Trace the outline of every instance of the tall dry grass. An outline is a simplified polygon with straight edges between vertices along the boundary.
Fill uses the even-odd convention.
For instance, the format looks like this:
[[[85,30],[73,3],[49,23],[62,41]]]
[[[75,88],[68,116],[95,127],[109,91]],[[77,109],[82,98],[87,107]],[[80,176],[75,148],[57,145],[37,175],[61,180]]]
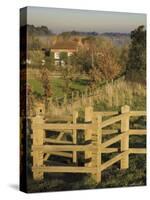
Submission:
[[[143,85],[139,83],[128,82],[124,80],[118,80],[120,81],[115,81],[117,82],[107,84],[101,88],[99,92],[98,98],[99,99],[95,102],[105,104],[106,106],[110,108],[117,107],[127,104],[133,108],[136,109],[136,105],[138,109],[139,108],[143,108],[146,107],[146,87]]]

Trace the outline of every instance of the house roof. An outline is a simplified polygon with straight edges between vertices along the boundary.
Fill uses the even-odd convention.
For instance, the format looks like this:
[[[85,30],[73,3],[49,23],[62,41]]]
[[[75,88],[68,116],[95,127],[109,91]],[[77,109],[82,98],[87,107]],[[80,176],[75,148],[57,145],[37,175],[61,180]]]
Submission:
[[[51,49],[70,49],[70,50],[78,48],[77,47],[77,43],[76,42],[68,41],[66,42],[56,42],[53,46],[52,44]]]

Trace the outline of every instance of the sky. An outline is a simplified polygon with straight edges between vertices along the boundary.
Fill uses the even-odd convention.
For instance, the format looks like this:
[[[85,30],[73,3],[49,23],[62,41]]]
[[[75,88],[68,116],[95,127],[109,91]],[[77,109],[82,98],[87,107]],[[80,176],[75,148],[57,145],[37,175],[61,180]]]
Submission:
[[[55,33],[60,33],[60,32],[76,30],[77,31],[90,31],[88,32],[94,31],[99,33],[108,32],[114,32],[129,33],[140,25],[145,25],[146,27],[146,14],[128,13],[115,12],[97,11],[82,10],[68,9],[51,8],[33,7],[28,7],[27,10],[27,22],[28,24],[32,24],[36,26],[40,26],[42,25],[46,26]]]

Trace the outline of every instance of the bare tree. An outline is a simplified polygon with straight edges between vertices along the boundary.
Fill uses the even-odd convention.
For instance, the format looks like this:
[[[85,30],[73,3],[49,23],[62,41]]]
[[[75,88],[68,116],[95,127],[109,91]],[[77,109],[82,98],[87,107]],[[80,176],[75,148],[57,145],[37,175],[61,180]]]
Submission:
[[[49,77],[48,73],[49,75],[49,71],[46,67],[42,66],[41,73],[41,78],[42,86],[44,91],[43,98],[44,96],[45,111],[49,110],[48,109],[48,103],[49,99],[48,98],[52,96],[52,92],[50,82]]]
[[[62,76],[64,81],[64,85],[63,86],[64,92],[68,94],[70,89],[71,82],[76,78],[74,72],[74,67],[71,65],[65,65],[62,70]]]

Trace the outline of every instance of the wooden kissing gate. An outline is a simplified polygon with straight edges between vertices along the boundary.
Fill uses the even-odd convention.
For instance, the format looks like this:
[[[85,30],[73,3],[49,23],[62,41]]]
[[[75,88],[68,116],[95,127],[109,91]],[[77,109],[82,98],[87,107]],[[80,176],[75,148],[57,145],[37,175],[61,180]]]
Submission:
[[[102,171],[106,169],[115,163],[120,161],[120,169],[125,169],[129,168],[129,154],[146,154],[146,148],[129,148],[129,135],[145,135],[147,130],[139,129],[130,129],[129,124],[131,116],[145,116],[147,112],[143,111],[131,111],[129,106],[126,105],[121,108],[121,112],[94,112],[91,106],[85,108],[85,118],[84,123],[78,123],[77,120],[78,116],[78,112],[74,110],[73,115],[72,122],[68,123],[49,123],[45,121],[41,115],[38,115],[32,119],[32,128],[33,132],[32,136],[33,142],[32,148],[33,164],[32,168],[34,180],[42,180],[45,172],[55,173],[90,173],[92,177],[97,183],[101,182],[101,175]],[[72,162],[71,166],[48,166],[43,163],[52,155],[62,156],[64,157],[71,158]],[[78,156],[77,152],[84,152],[85,161],[84,166],[78,166]],[[82,130],[84,135],[85,143],[83,144],[78,144],[77,136],[78,130]],[[109,160],[103,163],[102,160],[102,154],[113,153],[119,153]],[[58,131],[59,133],[56,138],[47,137],[46,131]],[[115,130],[113,129],[107,129],[105,128],[116,123],[116,122],[120,122],[120,129]],[[67,141],[69,140],[63,138],[68,130],[72,136],[72,141]],[[103,142],[103,136],[115,134],[112,138],[107,140]],[[120,147],[116,148],[108,147],[116,142],[120,142]]]

